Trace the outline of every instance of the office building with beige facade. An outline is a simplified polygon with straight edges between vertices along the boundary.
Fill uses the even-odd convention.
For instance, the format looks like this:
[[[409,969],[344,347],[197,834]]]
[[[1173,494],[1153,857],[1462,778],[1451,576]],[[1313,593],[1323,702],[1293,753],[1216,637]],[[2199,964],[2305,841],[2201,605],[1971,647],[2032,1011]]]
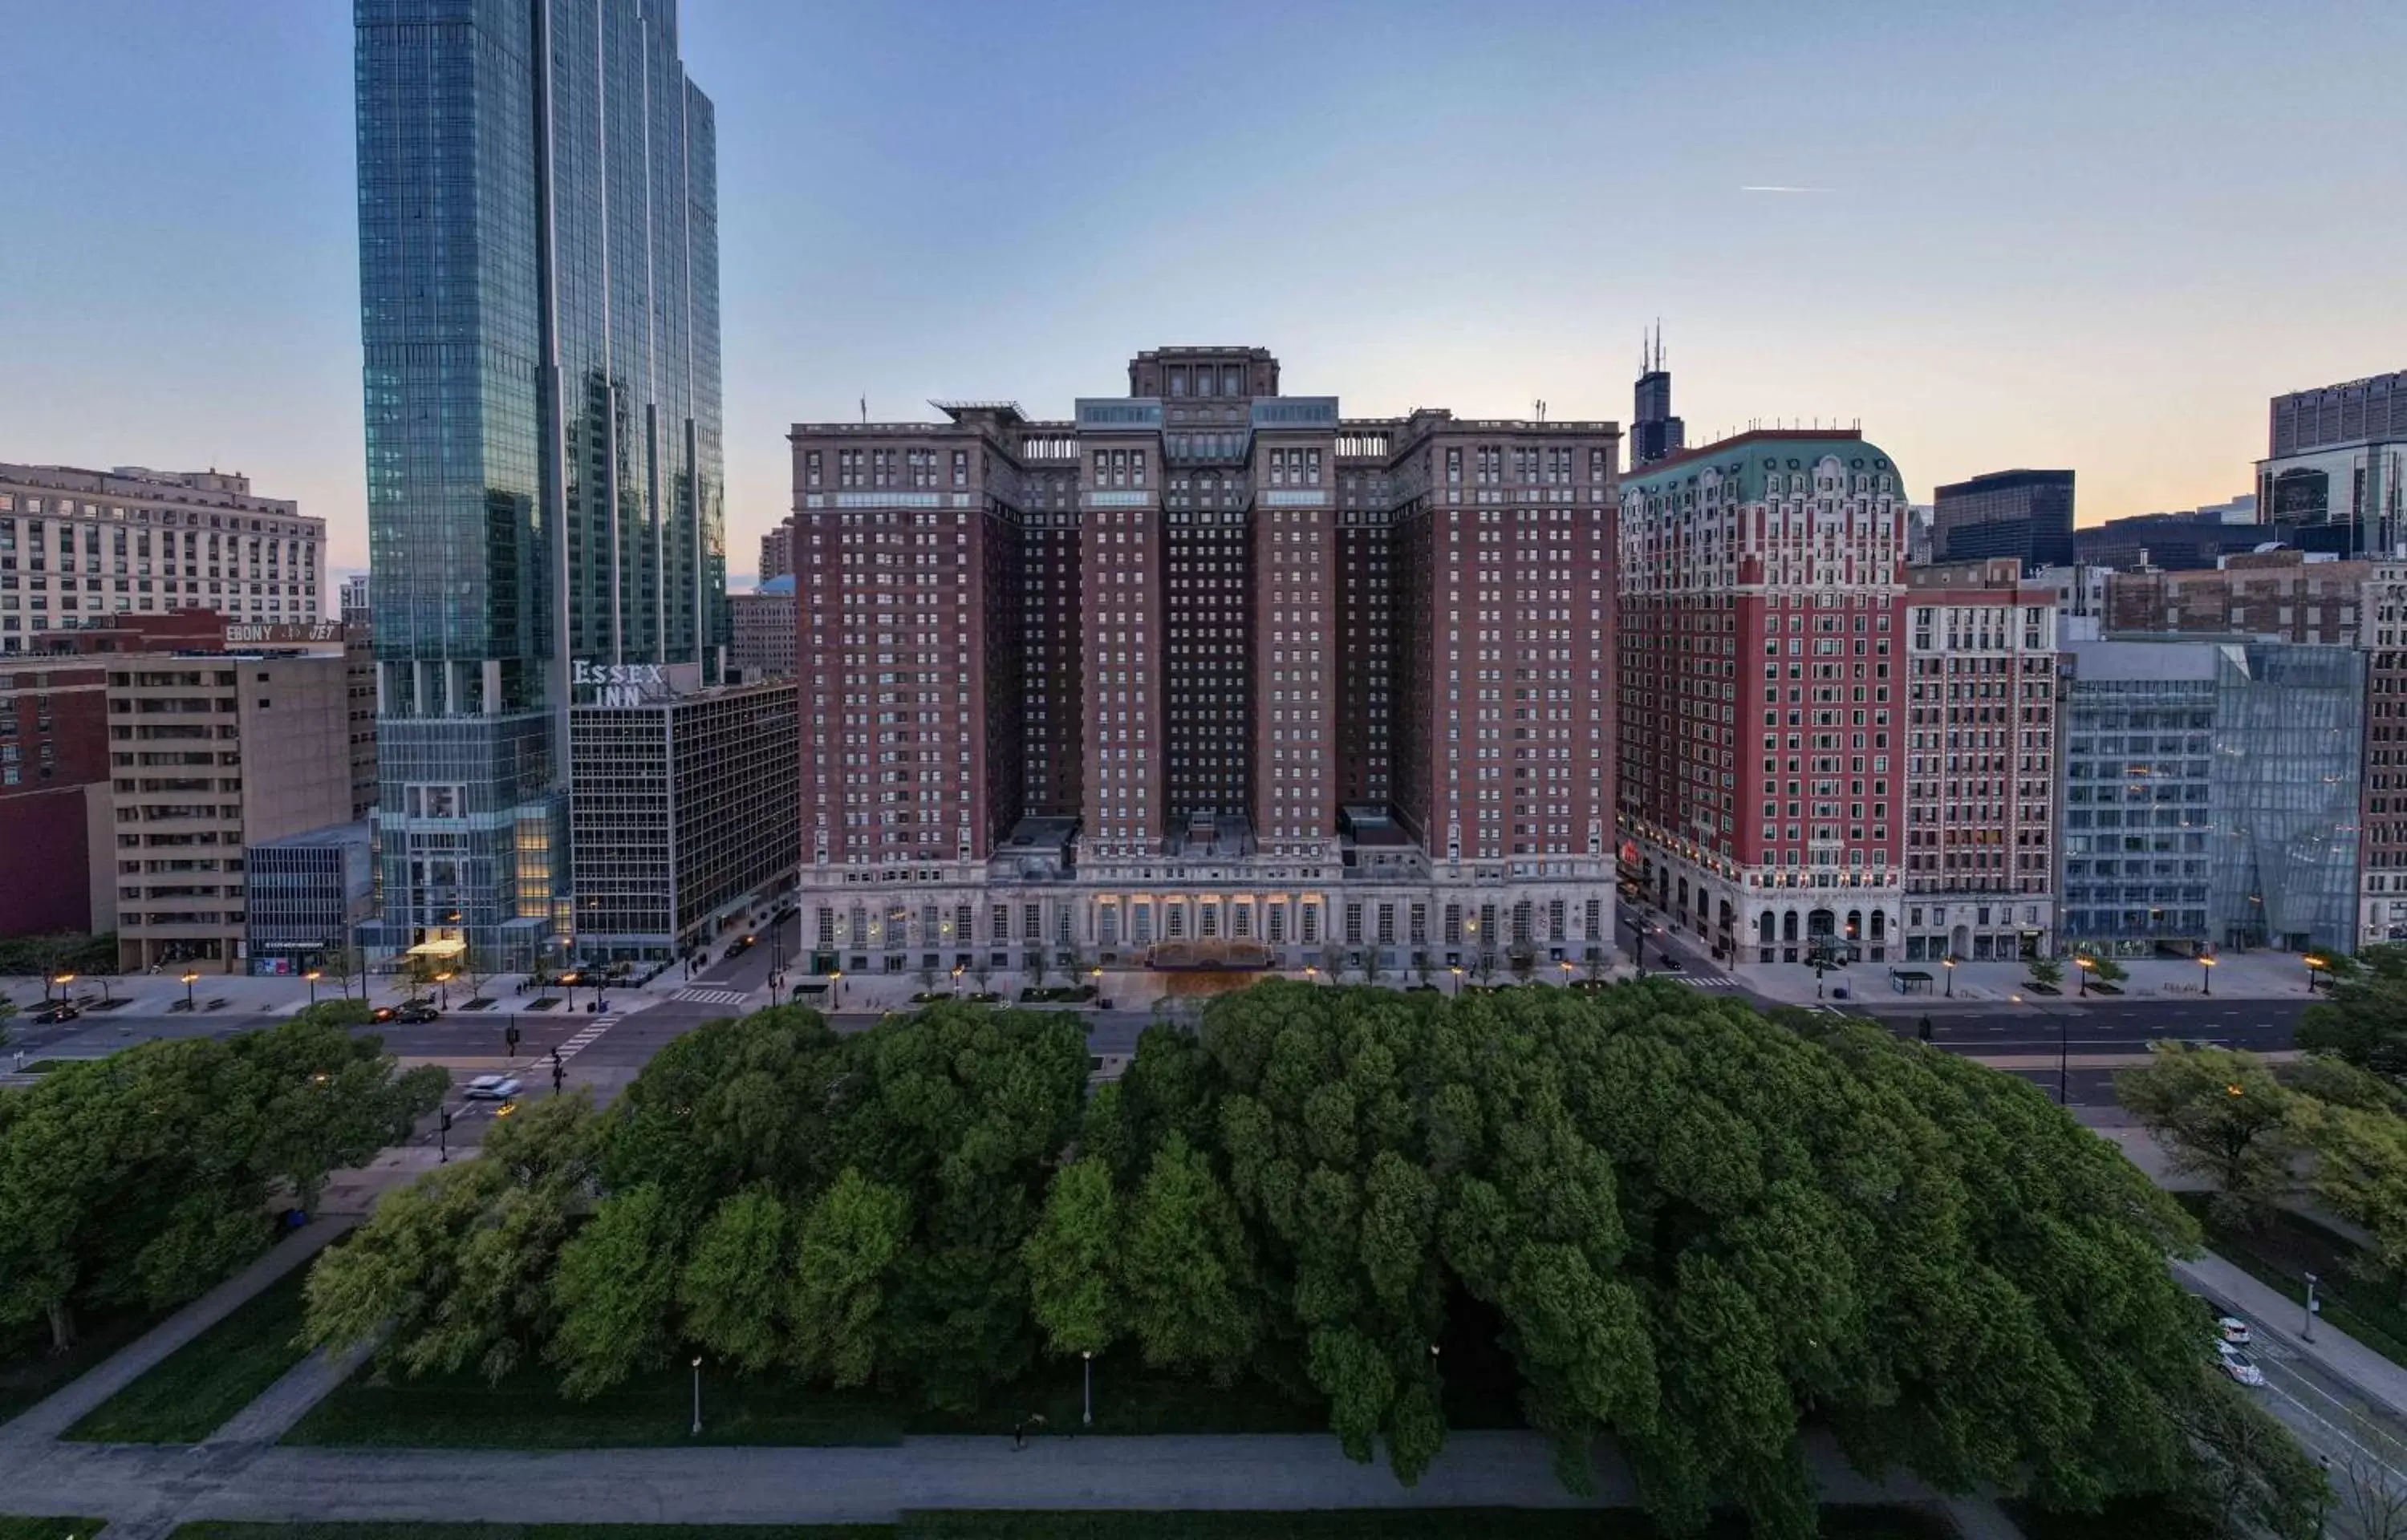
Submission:
[[[179,473],[124,467],[104,472],[53,466],[0,464],[0,652],[27,650],[35,634],[115,615],[208,609],[235,623],[291,623],[319,620],[324,579],[324,523],[300,514],[294,502],[253,495],[247,476],[216,471]]]
[[[111,817],[93,829],[94,873],[115,873],[103,900],[114,912],[94,915],[94,930],[116,928],[123,971],[190,968],[202,972],[240,972],[247,967],[247,847],[353,820],[349,671],[338,642],[330,651],[229,650],[146,654],[109,660],[107,686]]]

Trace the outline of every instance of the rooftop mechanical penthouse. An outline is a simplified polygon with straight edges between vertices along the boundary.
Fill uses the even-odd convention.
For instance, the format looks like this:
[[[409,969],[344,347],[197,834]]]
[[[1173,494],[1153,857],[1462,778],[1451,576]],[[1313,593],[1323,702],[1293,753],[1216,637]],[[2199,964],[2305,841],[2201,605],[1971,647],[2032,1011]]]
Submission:
[[[937,403],[944,422],[797,424],[791,434],[803,759],[802,904],[817,967],[890,971],[987,966],[1297,967],[1336,960],[1387,970],[1578,963],[1611,948],[1617,425],[1467,419],[1428,408],[1399,418],[1345,418],[1335,397],[1282,395],[1280,362],[1261,347],[1166,347],[1130,360],[1127,395],[1079,399],[1069,420],[1033,420],[1009,403]]]

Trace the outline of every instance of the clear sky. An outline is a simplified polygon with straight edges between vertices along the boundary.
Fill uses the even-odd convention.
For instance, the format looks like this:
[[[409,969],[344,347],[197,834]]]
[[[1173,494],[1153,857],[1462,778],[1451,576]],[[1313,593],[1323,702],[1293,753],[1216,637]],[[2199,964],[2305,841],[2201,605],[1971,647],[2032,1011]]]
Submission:
[[[2082,521],[2216,501],[2248,489],[2272,393],[2407,367],[2406,7],[2392,0],[2242,0],[1563,4],[1209,0],[1194,6],[683,0],[687,67],[719,107],[731,569],[745,573],[790,497],[785,425],[822,417],[928,416],[926,397],[1010,397],[1039,415],[1124,388],[1127,356],[1161,343],[1259,343],[1282,358],[1286,385],[1369,416],[1440,404],[1466,414],[1627,418],[1640,330],[1660,314],[1691,442],[1756,418],[1856,419],[1900,460],[1917,500],[1935,483],[2019,464],[2076,467]],[[0,0],[12,67],[0,120],[0,460],[229,468],[330,519],[335,565],[363,563],[349,6],[335,0]]]

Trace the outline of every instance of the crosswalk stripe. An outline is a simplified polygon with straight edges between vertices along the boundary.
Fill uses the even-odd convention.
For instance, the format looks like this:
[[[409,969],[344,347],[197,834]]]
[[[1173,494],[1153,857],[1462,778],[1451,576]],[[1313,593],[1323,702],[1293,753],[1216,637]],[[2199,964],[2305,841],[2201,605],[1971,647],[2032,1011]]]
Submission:
[[[745,1003],[750,997],[748,992],[719,989],[689,988],[679,992],[675,998],[682,1002],[716,1005],[737,1005]]]

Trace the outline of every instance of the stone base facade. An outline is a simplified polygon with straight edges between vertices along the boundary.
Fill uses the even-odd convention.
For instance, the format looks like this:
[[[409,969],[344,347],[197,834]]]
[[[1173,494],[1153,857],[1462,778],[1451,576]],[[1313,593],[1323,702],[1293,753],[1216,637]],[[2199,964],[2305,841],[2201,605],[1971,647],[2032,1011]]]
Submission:
[[[1894,870],[1816,869],[1801,870],[1710,866],[1650,841],[1632,841],[1623,846],[1621,877],[1705,940],[1714,958],[1730,966],[1813,962],[1817,949],[1876,964],[1903,958],[1901,877]]]
[[[1614,958],[1615,894],[1602,858],[1448,864],[1389,857],[1368,869],[1348,865],[1332,853],[1325,862],[1255,855],[1207,861],[1157,858],[1075,861],[1029,873],[1018,861],[932,864],[873,869],[805,868],[799,894],[804,952],[815,971],[862,973],[1041,968],[1061,974],[1096,968],[1372,968],[1391,978],[1448,971],[1581,968]]]

